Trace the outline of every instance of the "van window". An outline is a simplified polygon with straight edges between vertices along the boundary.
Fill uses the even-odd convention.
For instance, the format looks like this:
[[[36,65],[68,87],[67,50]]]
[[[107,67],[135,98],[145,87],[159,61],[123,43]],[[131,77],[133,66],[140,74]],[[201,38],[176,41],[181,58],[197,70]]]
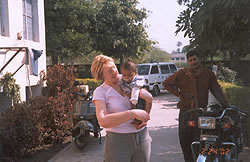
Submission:
[[[149,73],[150,65],[137,65],[137,71],[138,75],[148,75]]]
[[[173,64],[168,65],[170,66],[170,70],[172,74],[173,73],[177,71],[177,69],[175,65]]]
[[[158,67],[159,66],[156,65],[152,66],[151,73],[149,74],[155,74],[159,73]]]
[[[170,70],[168,65],[160,65],[160,67],[162,74],[169,74],[170,72]]]

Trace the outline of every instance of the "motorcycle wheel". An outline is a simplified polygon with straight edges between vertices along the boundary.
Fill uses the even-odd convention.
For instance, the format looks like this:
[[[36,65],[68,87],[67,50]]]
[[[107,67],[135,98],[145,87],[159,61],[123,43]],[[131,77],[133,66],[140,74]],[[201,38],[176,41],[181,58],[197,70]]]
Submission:
[[[81,149],[85,148],[88,144],[90,138],[90,134],[89,131],[85,130],[85,135],[81,135],[81,136],[77,138],[76,137],[74,141],[77,148]]]

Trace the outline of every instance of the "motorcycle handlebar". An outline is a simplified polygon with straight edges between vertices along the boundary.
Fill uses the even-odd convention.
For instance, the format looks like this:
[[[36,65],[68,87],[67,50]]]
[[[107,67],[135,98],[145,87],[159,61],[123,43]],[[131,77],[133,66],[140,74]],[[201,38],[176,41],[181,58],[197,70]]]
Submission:
[[[236,110],[234,109],[236,108],[232,106],[232,107],[225,108],[221,114],[221,115],[216,118],[220,120],[225,116],[225,115],[227,111]],[[206,110],[203,108],[195,108],[190,110],[185,111],[185,113],[188,113],[196,111],[201,111],[202,112]],[[239,110],[239,108],[235,109],[237,110],[241,116],[246,116],[247,114],[248,113],[241,110]]]
[[[233,108],[227,108],[225,109],[224,109],[220,116],[217,117],[217,119],[222,119],[225,115],[226,112],[230,110],[233,110]]]
[[[231,110],[235,110],[233,106],[233,108],[229,107],[229,108],[224,109],[220,116],[216,118],[220,120],[221,119],[224,117],[226,112]],[[246,116],[247,114],[248,113],[240,110],[239,109],[238,107],[237,109],[236,109],[241,116]]]

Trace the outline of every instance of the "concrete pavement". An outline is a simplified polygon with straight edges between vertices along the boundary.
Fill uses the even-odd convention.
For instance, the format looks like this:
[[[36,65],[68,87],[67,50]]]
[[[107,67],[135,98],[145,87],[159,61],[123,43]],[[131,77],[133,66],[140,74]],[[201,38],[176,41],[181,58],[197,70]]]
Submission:
[[[178,139],[178,129],[177,131],[178,126],[177,119],[179,110],[176,108],[177,98],[171,95],[164,92],[159,96],[155,97],[153,103],[153,107],[151,113],[151,119],[148,123],[148,129],[152,138],[152,148],[151,161],[154,162],[184,162]],[[98,144],[98,139],[92,137],[89,145],[85,149],[81,150],[77,149],[74,145],[74,143],[69,144],[69,145],[53,157],[49,162],[102,162],[102,154],[103,142],[105,134],[105,131],[102,131],[102,144]]]
[[[184,162],[184,161],[178,138],[178,115],[179,111],[176,106],[178,99],[174,96],[163,91],[160,96],[154,97],[152,110],[151,113],[151,119],[148,123],[148,129],[150,134],[152,138],[152,145],[151,162]],[[102,154],[103,144],[105,133],[105,131],[102,131],[102,144],[97,143],[99,142],[97,138],[91,138],[91,140],[86,148],[82,150],[77,149],[74,145],[74,143],[69,144],[69,145],[52,158],[49,162],[102,162]],[[250,161],[250,152],[248,148],[245,148],[243,153],[240,154],[240,158],[245,162]]]

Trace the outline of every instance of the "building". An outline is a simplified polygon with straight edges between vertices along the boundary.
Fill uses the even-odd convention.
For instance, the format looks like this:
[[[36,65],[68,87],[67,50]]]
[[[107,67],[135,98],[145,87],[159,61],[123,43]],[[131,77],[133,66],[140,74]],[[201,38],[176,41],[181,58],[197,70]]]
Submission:
[[[45,35],[44,2],[43,0],[0,0],[0,29],[1,27],[0,36],[0,77],[1,77],[8,72],[12,73],[14,78],[16,79],[16,83],[20,85],[21,89],[20,88],[21,100],[26,101],[29,97],[33,96],[37,96],[41,94],[41,87],[43,86],[40,82],[40,77],[39,75],[42,70],[46,72],[46,50]]]
[[[174,62],[186,62],[186,54],[184,53],[173,53],[169,56],[171,57],[171,61]]]

